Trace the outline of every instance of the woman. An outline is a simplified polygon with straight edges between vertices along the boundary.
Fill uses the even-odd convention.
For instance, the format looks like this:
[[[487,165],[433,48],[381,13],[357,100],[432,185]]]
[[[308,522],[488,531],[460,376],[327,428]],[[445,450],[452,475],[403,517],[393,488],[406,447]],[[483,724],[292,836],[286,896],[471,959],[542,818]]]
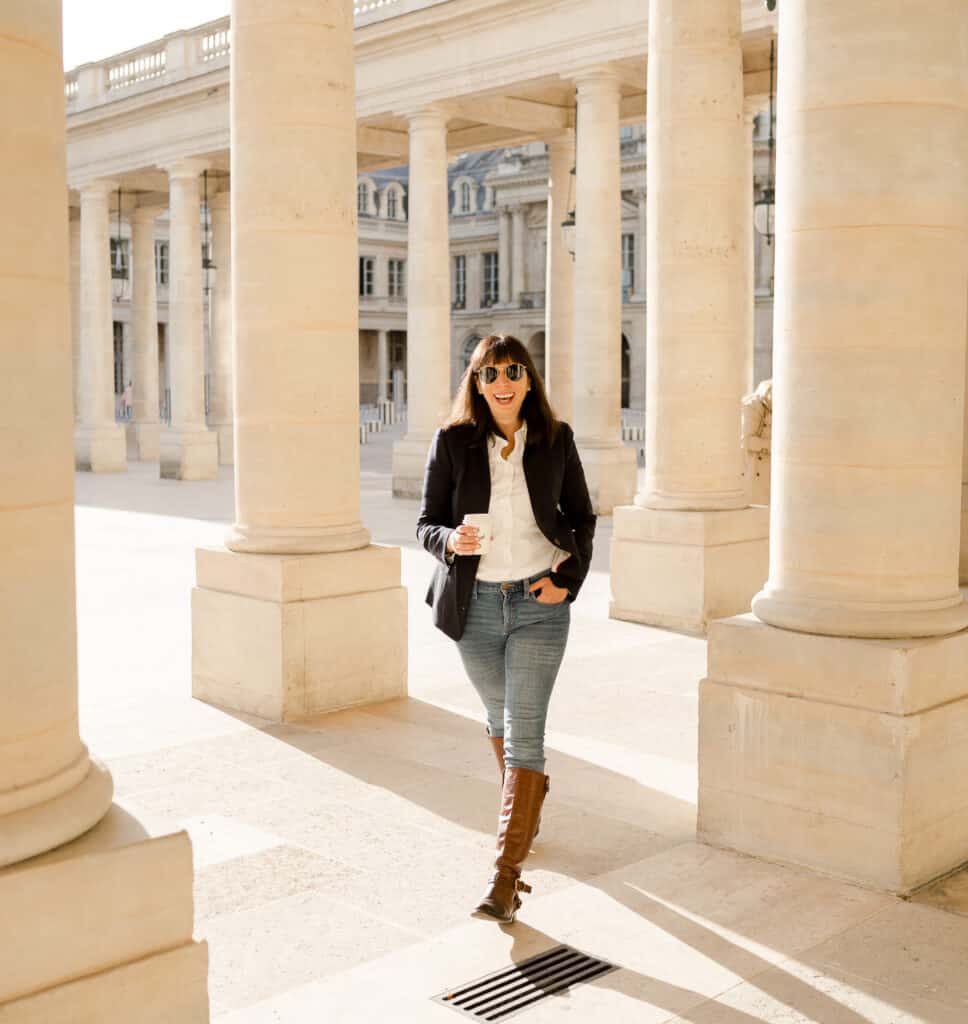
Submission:
[[[459,387],[449,424],[435,434],[428,459],[417,536],[439,563],[427,595],[435,625],[456,641],[466,671],[485,707],[488,733],[504,780],[495,865],[485,894],[473,915],[511,923],[521,903],[518,893],[532,891],[519,877],[537,828],[549,778],[544,772],[544,733],[548,704],[569,634],[570,608],[588,571],[596,522],[571,427],[555,418],[528,350],[516,337],[492,334],[478,343]],[[462,522],[467,514],[489,513],[489,538],[482,554],[479,529]]]

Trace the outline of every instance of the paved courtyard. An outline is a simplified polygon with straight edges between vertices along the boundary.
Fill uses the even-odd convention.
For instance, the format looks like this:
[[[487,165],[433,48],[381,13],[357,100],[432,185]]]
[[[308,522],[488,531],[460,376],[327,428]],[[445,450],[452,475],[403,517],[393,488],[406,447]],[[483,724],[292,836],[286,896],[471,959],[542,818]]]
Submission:
[[[488,873],[500,786],[477,699],[463,675],[453,644],[432,628],[422,598],[433,564],[413,538],[417,504],[390,498],[390,433],[363,447],[362,514],[376,541],[403,546],[403,578],[410,591],[410,698],[328,715],[297,726],[279,726],[220,710],[191,699],[190,600],[196,546],[218,544],[232,516],[232,474],[223,468],[216,482],[159,481],[156,466],[134,463],[126,476],[77,475],[77,572],[82,735],[114,774],[118,807],[95,832],[188,829],[196,856],[196,935],[209,941],[212,1012],[219,1024],[457,1021],[457,1012],[431,1002],[435,995],[562,942],[619,965],[620,970],[540,1003],[516,1019],[533,1022],[605,1020],[640,1024],[964,1024],[968,1019],[968,881],[957,876],[910,902],[695,843],[697,688],[705,666],[705,641],[607,619],[609,519],[600,520],[594,569],[574,610],[572,639],[551,706],[547,743],[551,786],[540,838],[524,872],[534,891],[510,928],[468,918]]]

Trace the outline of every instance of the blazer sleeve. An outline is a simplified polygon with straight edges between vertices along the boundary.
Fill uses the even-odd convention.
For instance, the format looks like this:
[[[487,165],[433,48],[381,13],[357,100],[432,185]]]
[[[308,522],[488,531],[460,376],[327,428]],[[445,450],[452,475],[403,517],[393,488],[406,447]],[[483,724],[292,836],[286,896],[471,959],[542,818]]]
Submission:
[[[559,505],[564,516],[573,530],[579,557],[566,559],[550,577],[555,586],[569,589],[570,600],[574,600],[589,570],[593,551],[593,541],[597,519],[591,502],[583,469],[572,430],[567,427],[567,435],[564,439],[565,451],[565,464]]]
[[[447,541],[452,531],[452,494],[454,485],[453,466],[444,430],[439,428],[433,437],[425,470],[421,506],[417,522],[416,534],[423,547],[438,560],[447,565],[446,550]]]

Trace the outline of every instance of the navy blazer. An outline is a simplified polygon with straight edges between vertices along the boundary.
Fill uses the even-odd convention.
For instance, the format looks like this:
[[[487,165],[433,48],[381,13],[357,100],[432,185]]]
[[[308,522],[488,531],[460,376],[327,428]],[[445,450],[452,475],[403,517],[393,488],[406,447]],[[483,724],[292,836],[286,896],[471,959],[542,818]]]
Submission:
[[[461,639],[480,556],[456,556],[449,565],[445,558],[447,539],[466,514],[489,512],[491,481],[486,441],[476,440],[477,428],[468,424],[439,429],[433,437],[425,473],[422,503],[417,524],[417,538],[439,562],[426,596],[435,625],[455,640]],[[571,555],[549,576],[554,584],[569,591],[568,600],[573,602],[590,568],[596,520],[571,426],[562,422],[552,446],[543,441],[526,444],[522,462],[536,524],[548,540]]]

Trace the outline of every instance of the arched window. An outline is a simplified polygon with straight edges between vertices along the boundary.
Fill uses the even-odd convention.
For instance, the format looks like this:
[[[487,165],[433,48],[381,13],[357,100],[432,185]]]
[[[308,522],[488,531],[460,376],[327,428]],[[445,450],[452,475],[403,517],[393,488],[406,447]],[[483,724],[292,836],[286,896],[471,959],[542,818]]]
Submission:
[[[386,214],[388,219],[397,219],[398,215],[398,197],[396,189],[390,187],[387,192],[386,201]]]
[[[467,369],[474,351],[476,347],[481,340],[481,336],[477,334],[471,334],[465,341],[462,348],[462,372]]]
[[[469,183],[465,181],[460,184],[460,212],[465,214],[471,212],[471,187]]]
[[[369,189],[366,182],[358,182],[357,203],[358,213],[366,215],[369,211]]]

